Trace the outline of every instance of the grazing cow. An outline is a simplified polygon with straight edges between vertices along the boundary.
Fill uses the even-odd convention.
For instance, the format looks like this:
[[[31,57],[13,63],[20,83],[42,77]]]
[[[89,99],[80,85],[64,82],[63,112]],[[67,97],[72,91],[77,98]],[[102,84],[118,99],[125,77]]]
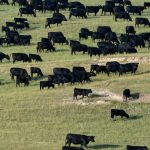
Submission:
[[[85,7],[84,4],[80,3],[82,2],[75,1],[74,2],[70,2],[69,5],[69,9],[74,9],[72,8],[80,9],[84,9],[85,11]]]
[[[129,116],[124,110],[120,109],[111,109],[111,118],[114,118],[114,116],[121,116],[122,119],[124,117],[129,118]]]
[[[107,62],[106,65],[106,70],[108,77],[110,73],[110,72],[114,72],[115,74],[120,71],[119,70],[120,63],[116,61],[111,61],[113,62]]]
[[[43,77],[43,74],[40,68],[36,67],[30,67],[31,78],[32,76],[33,78],[33,74],[37,74],[37,78],[38,77],[40,76]]]
[[[127,100],[130,96],[131,98],[130,89],[126,89],[124,90],[123,91],[123,102],[125,100],[127,103]]]
[[[20,15],[21,17],[23,14],[30,15],[34,15],[32,16],[36,17],[36,14],[32,8],[33,7],[24,7],[26,8],[21,8],[19,9]]]
[[[100,6],[86,6],[86,12],[88,16],[90,12],[91,13],[94,13],[96,17],[96,14],[100,11],[98,10],[102,9],[102,8],[101,4]]]
[[[109,32],[105,34],[105,41],[111,42],[115,43],[113,42],[119,43],[117,35],[115,32]]]
[[[124,73],[131,72],[131,74],[135,74],[138,68],[138,64],[140,63],[128,63],[124,64],[120,64],[119,67],[119,76],[123,74]]]
[[[57,24],[57,27],[60,23],[62,26],[62,21],[67,21],[66,17],[63,15],[59,13],[54,13],[52,18],[47,18],[46,21],[45,27],[46,29],[48,25],[50,27],[51,24]]]
[[[115,8],[111,5],[106,5],[102,6],[102,16],[104,14],[105,16],[107,11],[108,13],[109,11],[110,15],[114,13],[113,8]]]
[[[32,38],[32,36],[30,35],[18,35],[20,36],[16,36],[14,39],[15,43],[18,45],[30,45],[30,41]]]
[[[148,147],[146,146],[135,146],[127,145],[127,150],[148,150]]]
[[[87,144],[91,141],[91,142],[95,142],[95,136],[89,136],[85,135],[77,134],[68,133],[66,136],[66,140],[65,145],[67,145],[68,144],[70,148],[71,144],[71,143],[76,144],[81,144],[81,149],[83,145],[85,147],[87,148]]]
[[[90,89],[86,89],[74,88],[73,100],[74,99],[76,98],[76,100],[78,100],[77,97],[78,95],[83,97],[82,98],[83,100],[84,96],[87,96],[88,98],[88,94],[92,93],[92,90]]]
[[[9,55],[3,54],[5,53],[0,52],[0,61],[1,63],[3,59],[6,58],[7,60],[11,60],[10,59]]]
[[[132,18],[131,18],[129,13],[125,12],[118,12],[120,13],[116,12],[118,13],[114,13],[115,20],[116,22],[118,18],[121,19],[125,19],[131,21],[132,21]]]
[[[62,150],[85,150],[82,148],[76,147],[64,146],[63,145]]]
[[[136,14],[141,15],[142,10],[138,7],[140,6],[127,6],[127,11],[128,13],[132,13],[133,15]],[[144,7],[144,6],[143,5],[143,7]]]
[[[55,51],[55,49],[51,43],[52,42],[47,41],[49,42],[38,42],[37,45],[37,53],[43,51],[45,50],[43,49],[46,49],[46,53],[47,52],[52,50]]]
[[[134,26],[126,26],[126,34],[135,34],[136,32],[134,28]]]
[[[26,19],[28,18],[14,18],[14,21],[17,23],[23,23],[29,20]]]
[[[73,16],[81,18],[80,17],[83,19],[84,17],[86,19],[87,18],[86,11],[83,9],[79,9],[75,8],[70,10],[69,19]]]
[[[43,3],[43,10],[45,14],[46,10],[56,12],[60,11],[58,9],[58,4],[57,6],[58,3],[57,2],[53,2],[48,0],[45,0]]]
[[[96,71],[96,74],[103,73],[107,72],[106,71],[106,66],[101,65],[103,66],[101,66],[97,64],[91,64],[91,69],[90,70],[91,72],[94,71],[92,72]]]
[[[50,87],[55,88],[55,85],[50,81],[40,81],[40,90],[45,88],[46,86],[49,90]]]
[[[43,61],[40,55],[34,54],[29,54],[29,58],[31,61],[34,60],[37,62],[40,61],[38,62],[42,62]]]
[[[76,44],[80,44],[80,42],[75,40],[70,40],[69,46],[71,47]]]
[[[83,52],[84,55],[86,51],[87,52],[88,47],[86,46],[88,45],[82,44],[74,44],[73,46],[72,44],[71,51],[71,55],[76,54],[76,52]]]
[[[14,61],[20,61],[27,62],[31,62],[31,60],[28,56],[27,54],[23,53],[12,53],[13,64],[14,63],[16,62]]]
[[[58,43],[63,45],[65,42],[68,46],[68,42],[66,38],[63,34],[62,32],[49,32],[48,35],[48,39],[52,41],[53,45],[56,43]]]
[[[91,58],[94,54],[94,56],[98,55],[99,57],[101,54],[101,50],[99,48],[95,47],[88,47],[88,53],[90,56]]]
[[[148,19],[149,18],[136,18],[135,21],[135,28],[137,26],[138,28],[140,24],[143,24],[145,26],[143,27],[148,26],[150,27],[150,23]]]
[[[21,84],[24,83],[24,87],[29,85],[29,79],[27,77],[23,76],[16,76],[16,87],[19,86],[20,88],[20,82]]]
[[[24,76],[28,78],[30,81],[31,78],[26,70],[27,69],[19,68],[10,68],[10,75],[12,80],[14,80],[14,76]]]

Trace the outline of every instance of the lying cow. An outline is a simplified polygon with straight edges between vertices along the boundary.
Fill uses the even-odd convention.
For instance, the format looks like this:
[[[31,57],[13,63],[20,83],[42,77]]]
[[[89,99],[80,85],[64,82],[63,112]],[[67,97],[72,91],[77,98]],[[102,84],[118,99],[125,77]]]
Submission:
[[[85,135],[75,134],[69,133],[68,135],[67,133],[66,140],[65,146],[66,145],[68,144],[69,146],[70,147],[72,143],[75,144],[81,144],[81,149],[83,145],[84,146],[87,148],[87,144],[91,141],[91,142],[95,142],[95,138],[94,140],[95,136],[89,136]]]
[[[63,145],[62,150],[83,150],[85,149],[78,147],[74,147],[64,146]]]
[[[148,150],[148,147],[146,146],[135,146],[127,145],[127,150]]]
[[[130,89],[125,89],[123,92],[123,102],[125,99],[127,103],[127,100],[130,96],[131,98]]]
[[[31,67],[30,69],[31,77],[33,77],[33,74],[37,74],[38,78],[40,75],[42,78],[43,74],[40,68],[36,67]]]
[[[50,87],[54,88],[55,86],[52,82],[48,81],[40,81],[40,90],[45,88],[46,86],[49,90]]]
[[[21,85],[19,84],[21,83],[22,84],[23,82],[24,86],[28,86],[29,85],[29,81],[27,77],[23,76],[17,76],[16,79],[16,87]]]
[[[129,116],[124,110],[120,109],[111,109],[111,118],[114,118],[114,116],[121,116],[122,119],[124,117],[129,118]]]
[[[92,93],[92,90],[90,89],[86,89],[74,88],[73,101],[76,97],[76,101],[77,99],[78,94],[80,97],[81,95],[83,100],[84,96],[87,96],[88,98],[88,94]]]

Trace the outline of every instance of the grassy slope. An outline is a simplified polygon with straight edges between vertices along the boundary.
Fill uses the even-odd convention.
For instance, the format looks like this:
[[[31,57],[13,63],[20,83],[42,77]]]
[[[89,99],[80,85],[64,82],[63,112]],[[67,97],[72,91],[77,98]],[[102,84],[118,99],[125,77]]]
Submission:
[[[127,75],[119,78],[113,75],[109,78],[105,75],[100,75],[92,80],[95,81],[89,84],[72,86],[66,85],[63,87],[57,87],[51,90],[39,91],[39,79],[35,78],[28,88],[15,88],[15,83],[9,79],[9,69],[12,67],[23,67],[29,70],[30,66],[38,66],[42,68],[44,74],[48,74],[52,73],[52,68],[61,66],[70,68],[74,65],[80,65],[84,66],[89,70],[90,64],[98,62],[99,57],[94,57],[91,59],[86,55],[79,54],[71,57],[68,46],[57,46],[57,52],[53,53],[46,53],[40,54],[45,61],[41,63],[19,63],[13,64],[6,61],[0,65],[0,77],[4,85],[0,86],[0,91],[1,95],[0,102],[0,142],[1,140],[0,150],[35,150],[46,150],[50,149],[55,150],[60,150],[62,145],[63,146],[66,133],[71,132],[95,135],[96,137],[96,142],[90,144],[93,149],[110,149],[124,150],[126,144],[147,145],[150,147],[149,140],[149,126],[150,122],[149,117],[149,104],[129,104],[111,103],[110,105],[92,106],[80,106],[73,104],[68,104],[71,99],[74,86],[91,88],[97,90],[109,89],[117,93],[121,93],[124,88],[128,87],[137,92],[148,93],[150,88],[149,81],[150,74],[148,72],[150,69],[150,64],[141,63],[137,74],[134,76]],[[27,17],[31,25],[31,29],[26,31],[21,31],[22,34],[31,34],[33,38],[31,46],[22,47],[22,46],[0,47],[0,51],[10,54],[13,52],[17,52],[36,53],[36,44],[40,39],[42,37],[47,37],[47,33],[50,31],[62,31],[68,39],[78,39],[78,33],[81,27],[87,27],[95,31],[98,25],[111,25],[112,29],[119,34],[124,32],[125,27],[128,23],[134,25],[134,22],[124,22],[120,20],[117,23],[113,21],[112,16],[101,16],[99,12],[97,17],[92,15],[86,20],[77,19],[73,18],[69,21],[63,23],[63,25],[58,27],[53,26],[44,30],[45,18],[51,15],[49,13],[43,14],[38,13],[37,18]],[[0,6],[0,17],[1,25],[4,25],[7,20],[11,21],[18,12],[18,6],[14,7],[10,6]],[[126,109],[132,117],[130,121],[125,120],[111,121],[109,117],[109,110],[114,107]],[[133,56],[149,56],[149,52],[148,49],[142,49],[138,48],[139,53]],[[88,5],[93,4],[99,4],[98,0],[93,1],[91,0],[83,0],[81,1]],[[137,29],[137,33],[149,31],[148,27],[145,28],[141,27]],[[93,46],[97,43],[92,43],[91,39],[82,42]],[[146,10],[143,16],[150,17],[150,10]],[[141,4],[141,0],[134,0],[133,2],[137,4]],[[119,55],[110,57],[117,57],[128,56],[130,55]],[[63,12],[66,16],[68,19],[68,12]],[[137,16],[132,16],[133,20]],[[104,0],[99,3],[102,4]],[[0,35],[4,36],[1,32]]]

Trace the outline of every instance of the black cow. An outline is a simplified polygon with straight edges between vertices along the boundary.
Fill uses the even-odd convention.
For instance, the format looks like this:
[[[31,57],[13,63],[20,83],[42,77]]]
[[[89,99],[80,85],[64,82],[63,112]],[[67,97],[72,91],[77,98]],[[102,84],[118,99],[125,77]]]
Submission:
[[[79,39],[80,39],[83,38],[84,35],[84,39],[85,38],[89,38],[87,37],[92,35],[92,33],[89,29],[85,28],[81,28],[80,31],[79,35]],[[81,38],[80,37],[80,32],[82,36]]]
[[[126,32],[126,34],[135,34],[136,32],[134,28],[134,26],[126,26],[126,30],[125,28]]]
[[[131,98],[130,89],[126,89],[124,90],[123,91],[123,102],[125,100],[127,103],[127,100],[130,96]]]
[[[128,13],[132,13],[133,15],[136,14],[141,15],[142,10],[138,7],[140,6],[127,6],[127,11]],[[144,6],[143,7],[144,9]]]
[[[49,42],[38,42],[37,45],[37,53],[43,51],[44,51],[45,48],[47,52],[53,50],[51,51],[55,51],[55,49],[51,43],[52,42],[47,41]]]
[[[113,62],[107,62],[106,65],[106,70],[108,77],[110,73],[110,72],[114,72],[115,74],[120,71],[119,70],[120,63],[116,61],[111,61]]]
[[[43,74],[40,68],[36,67],[30,67],[31,78],[32,76],[33,78],[33,74],[37,74],[37,78],[38,77],[40,76],[43,77]]]
[[[130,0],[124,0],[124,5],[132,6],[132,4]]]
[[[95,70],[96,74],[102,73],[106,73],[106,66],[101,65],[101,66],[97,64],[91,64],[91,66],[90,71],[93,72],[94,72]]]
[[[148,19],[149,18],[136,18],[135,21],[135,27],[138,26],[138,28],[140,24],[143,24],[145,26],[143,27],[148,26],[150,27],[150,23]]]
[[[9,1],[7,0],[1,0],[0,3],[1,4],[5,4],[9,5]]]
[[[99,48],[95,47],[88,47],[88,53],[90,56],[91,58],[94,54],[94,56],[98,55],[99,57],[101,54],[101,50]]]
[[[68,46],[68,42],[66,38],[63,34],[62,32],[49,32],[48,35],[48,39],[52,41],[53,45],[56,43],[58,43],[63,45],[65,42]]]
[[[135,146],[127,145],[127,150],[148,150],[148,147],[146,146]]]
[[[40,61],[38,62],[42,62],[43,61],[40,55],[34,54],[29,54],[29,57],[31,61],[34,60],[37,62]]]
[[[149,8],[150,6],[150,2],[144,2],[144,6],[145,8]]]
[[[69,9],[75,9],[73,8],[80,9],[84,9],[85,11],[85,7],[83,3],[82,5],[82,3],[78,1],[73,1],[75,2],[70,2],[69,5]]]
[[[69,133],[68,135],[67,133],[65,145],[67,145],[68,144],[70,148],[71,143],[76,144],[81,144],[81,149],[83,145],[84,146],[87,148],[87,144],[91,141],[91,142],[95,142],[95,136],[89,136],[85,135],[75,134]]]
[[[84,55],[86,51],[87,52],[88,47],[86,46],[88,45],[82,44],[73,44],[71,48],[71,55],[76,54],[76,52],[83,52]]]
[[[58,5],[58,2],[53,1],[53,2],[48,0],[44,0],[43,5],[43,9],[45,14],[46,10],[50,11],[57,12],[59,11],[57,3]]]
[[[119,43],[117,36],[118,35],[114,32],[109,32],[105,34],[105,41],[111,42],[115,43],[113,42]]]
[[[87,96],[88,98],[88,94],[92,93],[92,90],[90,89],[86,89],[74,88],[73,100],[74,99],[76,98],[76,100],[78,100],[77,97],[78,95],[83,97],[82,98],[83,100],[84,96]]]
[[[31,60],[28,56],[27,54],[23,53],[12,53],[13,64],[14,63],[16,62],[14,61],[20,61],[27,62],[31,62]]]
[[[46,29],[48,25],[50,27],[51,24],[57,24],[57,27],[59,23],[60,24],[62,25],[62,21],[67,21],[66,17],[63,15],[59,13],[54,13],[52,18],[47,18],[46,21],[45,27]]]
[[[2,63],[2,61],[5,57],[7,60],[11,60],[10,59],[9,55],[3,54],[5,53],[0,52],[0,60]]]
[[[125,12],[118,12],[120,13],[116,12],[118,13],[114,13],[115,20],[116,22],[118,18],[121,19],[125,19],[131,21],[132,21],[132,18],[131,18],[129,13]]]
[[[21,85],[19,84],[22,83],[20,84],[24,83],[24,87],[29,85],[29,79],[27,77],[23,76],[17,76],[16,79],[16,87]]]
[[[32,38],[32,36],[30,35],[18,35],[20,36],[16,36],[14,39],[15,43],[18,45],[30,45],[30,41]]]
[[[24,7],[26,8],[21,8],[19,9],[20,15],[21,17],[23,14],[30,15],[34,15],[32,16],[36,17],[36,14],[32,8],[33,7]]]
[[[26,70],[27,69],[19,68],[10,68],[10,75],[12,80],[14,80],[14,76],[24,76],[28,78],[28,79],[32,79],[31,78]]]
[[[111,109],[111,118],[114,118],[114,116],[121,116],[122,119],[124,117],[129,118],[129,116],[124,110],[120,109]]]
[[[46,86],[49,90],[50,87],[55,88],[55,85],[50,81],[40,81],[40,90],[45,88]]]
[[[88,16],[90,12],[91,13],[94,13],[96,17],[96,14],[100,11],[98,10],[102,9],[102,8],[101,4],[100,6],[86,6],[86,12]]]
[[[102,6],[102,14],[106,15],[106,12],[109,12],[110,14],[110,15],[114,13],[113,8],[113,6],[111,5],[106,5]]]
[[[131,74],[135,74],[138,68],[138,64],[140,63],[128,63],[124,64],[120,64],[119,67],[119,76],[123,74],[124,73],[131,72]]]
[[[65,75],[71,73],[71,71],[67,68],[53,68],[53,71],[54,75]]]
[[[14,21],[17,23],[23,23],[29,20],[26,19],[28,18],[14,18]]]
[[[82,148],[76,147],[64,146],[63,145],[62,150],[85,150]]]
[[[124,6],[115,6],[113,9],[113,11],[114,13],[125,12]]]
[[[69,19],[73,16],[81,18],[80,17],[83,19],[84,17],[86,19],[87,18],[86,11],[83,9],[77,9],[75,8],[70,10]]]
[[[86,72],[85,68],[83,67],[77,66],[73,66],[72,71],[73,72],[80,72],[78,71]]]
[[[141,36],[143,40],[148,42],[150,38],[150,32],[143,32],[145,33],[140,33],[139,36]]]
[[[76,44],[80,44],[80,42],[75,40],[70,40],[70,44],[69,42],[70,47],[71,47]]]

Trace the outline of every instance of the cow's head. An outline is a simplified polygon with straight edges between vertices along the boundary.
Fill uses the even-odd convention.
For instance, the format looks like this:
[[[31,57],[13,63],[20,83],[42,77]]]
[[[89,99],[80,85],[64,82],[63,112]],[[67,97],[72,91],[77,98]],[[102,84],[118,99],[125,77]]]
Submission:
[[[95,136],[89,136],[88,139],[89,141],[94,142],[95,142]]]
[[[9,55],[5,55],[5,57],[7,60],[11,60],[10,59]]]

